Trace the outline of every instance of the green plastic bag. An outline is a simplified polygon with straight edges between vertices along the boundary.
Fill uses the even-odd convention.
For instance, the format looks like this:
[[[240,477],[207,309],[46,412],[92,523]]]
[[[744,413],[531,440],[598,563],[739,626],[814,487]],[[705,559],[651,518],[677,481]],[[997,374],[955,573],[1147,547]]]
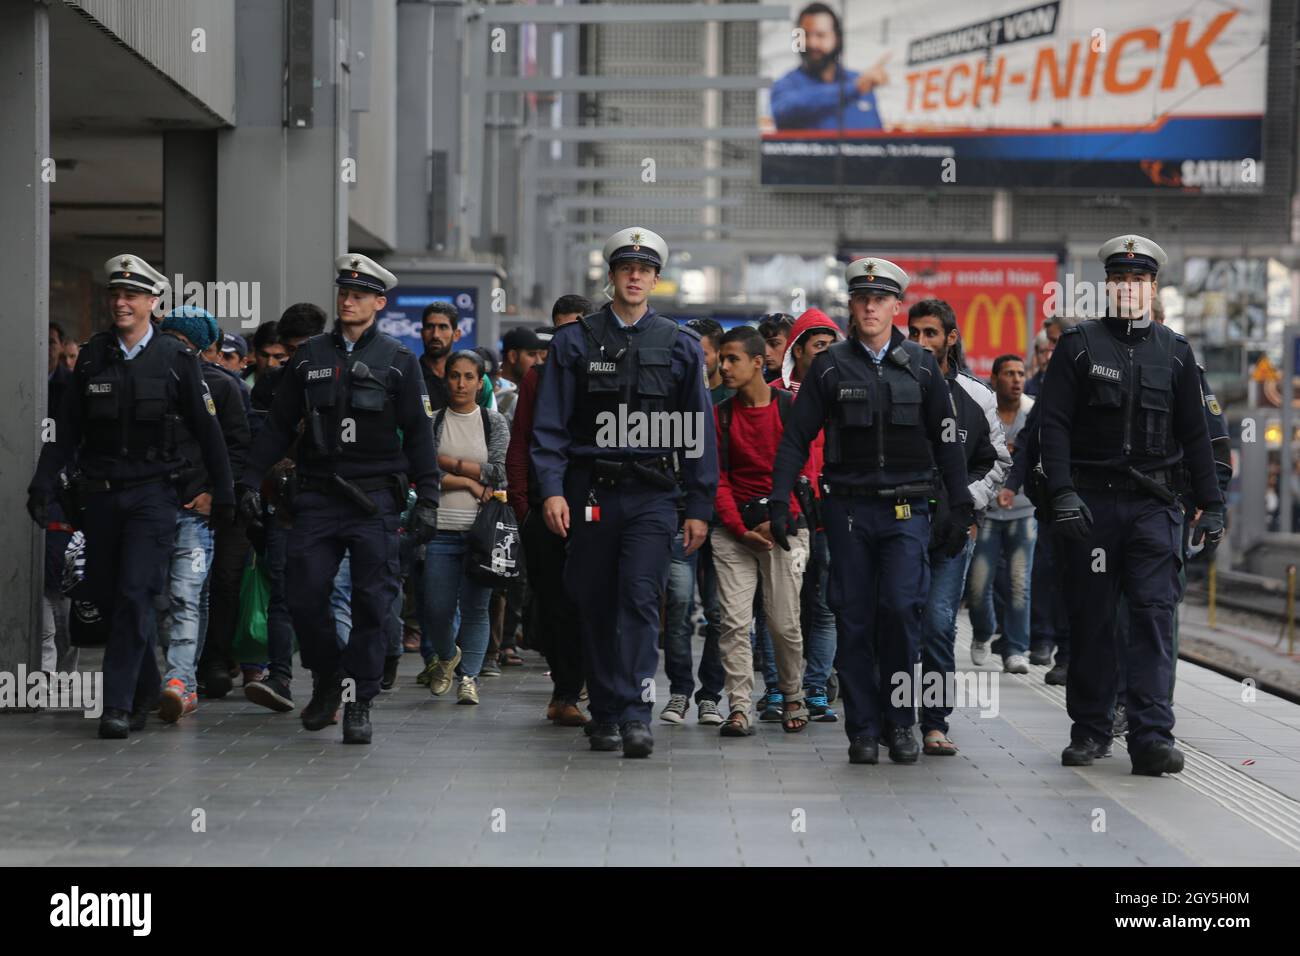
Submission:
[[[233,645],[234,658],[241,663],[259,663],[267,660],[268,609],[270,597],[270,582],[266,574],[260,566],[255,553],[244,571],[240,585],[239,607]]]

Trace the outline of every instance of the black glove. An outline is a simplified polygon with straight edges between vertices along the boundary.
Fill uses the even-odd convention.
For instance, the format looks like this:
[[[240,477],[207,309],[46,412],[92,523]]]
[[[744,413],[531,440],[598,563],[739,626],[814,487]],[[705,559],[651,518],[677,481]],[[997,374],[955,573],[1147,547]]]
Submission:
[[[779,501],[774,498],[770,498],[768,504],[770,529],[774,542],[785,551],[790,551],[789,537],[795,533],[794,523],[792,519],[788,500]]]
[[[1207,561],[1212,560],[1225,532],[1225,517],[1222,505],[1214,505],[1209,508],[1203,509],[1200,517],[1194,526],[1190,540],[1193,546],[1204,544],[1203,556]]]
[[[941,544],[941,551],[948,558],[955,558],[961,554],[965,548],[969,537],[969,530],[974,521],[973,508],[971,504],[961,504],[952,507],[949,512],[945,531]]]
[[[238,520],[246,526],[252,527],[261,525],[263,516],[262,500],[259,490],[243,485],[237,485],[234,490],[237,503]]]
[[[26,507],[31,519],[44,530],[48,524],[48,507],[45,497],[38,492],[33,491],[28,495]]]
[[[1085,540],[1090,536],[1093,524],[1091,513],[1082,499],[1072,488],[1058,492],[1053,498],[1053,527],[1063,538],[1079,541]]]
[[[411,511],[408,530],[417,544],[425,544],[435,536],[437,528],[437,515],[438,505],[434,502],[422,499],[417,501]]]

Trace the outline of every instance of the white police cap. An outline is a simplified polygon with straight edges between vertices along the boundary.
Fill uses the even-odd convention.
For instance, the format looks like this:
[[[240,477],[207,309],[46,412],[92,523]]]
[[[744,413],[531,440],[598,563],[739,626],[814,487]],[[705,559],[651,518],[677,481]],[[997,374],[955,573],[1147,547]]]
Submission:
[[[108,287],[122,287],[144,292],[153,295],[160,295],[169,285],[167,279],[142,258],[132,254],[121,254],[107,260],[104,267],[108,280]]]
[[[1145,237],[1130,234],[1110,239],[1099,248],[1098,257],[1107,271],[1125,271],[1148,272],[1154,275],[1167,263],[1168,257],[1164,250],[1155,242]]]
[[[611,236],[606,243],[603,250],[603,258],[612,267],[617,261],[628,260],[644,261],[661,270],[668,257],[668,248],[666,242],[657,234],[643,227],[635,226],[620,231]]]
[[[909,285],[910,279],[906,272],[894,263],[878,257],[866,257],[851,262],[846,270],[846,280],[850,295],[856,292],[871,292],[892,294],[901,298]]]
[[[353,288],[382,295],[399,283],[395,275],[368,257],[358,253],[348,253],[337,258],[335,264],[337,275],[335,282],[338,287]]]

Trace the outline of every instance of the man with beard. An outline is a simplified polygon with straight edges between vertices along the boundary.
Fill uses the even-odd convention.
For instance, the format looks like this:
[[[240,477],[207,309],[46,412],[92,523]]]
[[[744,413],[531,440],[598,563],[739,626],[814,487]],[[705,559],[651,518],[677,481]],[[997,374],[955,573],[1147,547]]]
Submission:
[[[869,69],[861,73],[843,68],[840,64],[843,41],[842,27],[836,13],[823,2],[813,2],[804,7],[796,21],[804,40],[801,66],[774,81],[770,93],[771,114],[777,129],[869,130],[882,128],[874,92],[875,87],[889,82],[884,66],[890,55],[886,53]]]
[[[425,307],[422,315],[421,336],[425,348],[420,361],[426,388],[434,412],[448,405],[449,395],[445,380],[445,365],[453,346],[461,337],[458,311],[450,302],[434,302]]]

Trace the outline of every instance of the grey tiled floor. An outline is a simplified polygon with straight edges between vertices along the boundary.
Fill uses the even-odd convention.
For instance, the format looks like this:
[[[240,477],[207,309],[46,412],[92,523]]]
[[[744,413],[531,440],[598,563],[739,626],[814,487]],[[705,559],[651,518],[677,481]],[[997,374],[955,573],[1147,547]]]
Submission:
[[[1178,780],[1131,777],[1124,752],[1085,771],[1058,764],[1069,728],[1059,703],[1041,690],[1041,675],[1001,678],[999,717],[958,710],[951,734],[962,750],[955,758],[922,758],[916,766],[850,766],[842,726],[814,724],[798,736],[764,723],[753,738],[725,741],[711,728],[657,724],[655,756],[642,762],[588,750],[580,731],[556,728],[541,719],[550,688],[539,657],[527,653],[528,665],[484,682],[479,708],[433,698],[414,684],[418,658],[407,654],[397,692],[383,695],[374,711],[375,741],[371,747],[343,747],[337,726],[317,735],[303,731],[295,714],[274,715],[234,695],[171,727],[158,722],[123,743],[95,739],[95,723],[70,714],[0,715],[0,865],[289,864],[667,865],[870,864],[921,865],[1099,865],[1298,864],[1300,853]],[[1299,707],[1272,700],[1245,712],[1215,675],[1182,665],[1178,712],[1199,745],[1238,765],[1237,751],[1266,756],[1272,785],[1295,794]],[[300,679],[294,688],[303,704],[310,687]],[[968,663],[963,637],[957,659]]]

